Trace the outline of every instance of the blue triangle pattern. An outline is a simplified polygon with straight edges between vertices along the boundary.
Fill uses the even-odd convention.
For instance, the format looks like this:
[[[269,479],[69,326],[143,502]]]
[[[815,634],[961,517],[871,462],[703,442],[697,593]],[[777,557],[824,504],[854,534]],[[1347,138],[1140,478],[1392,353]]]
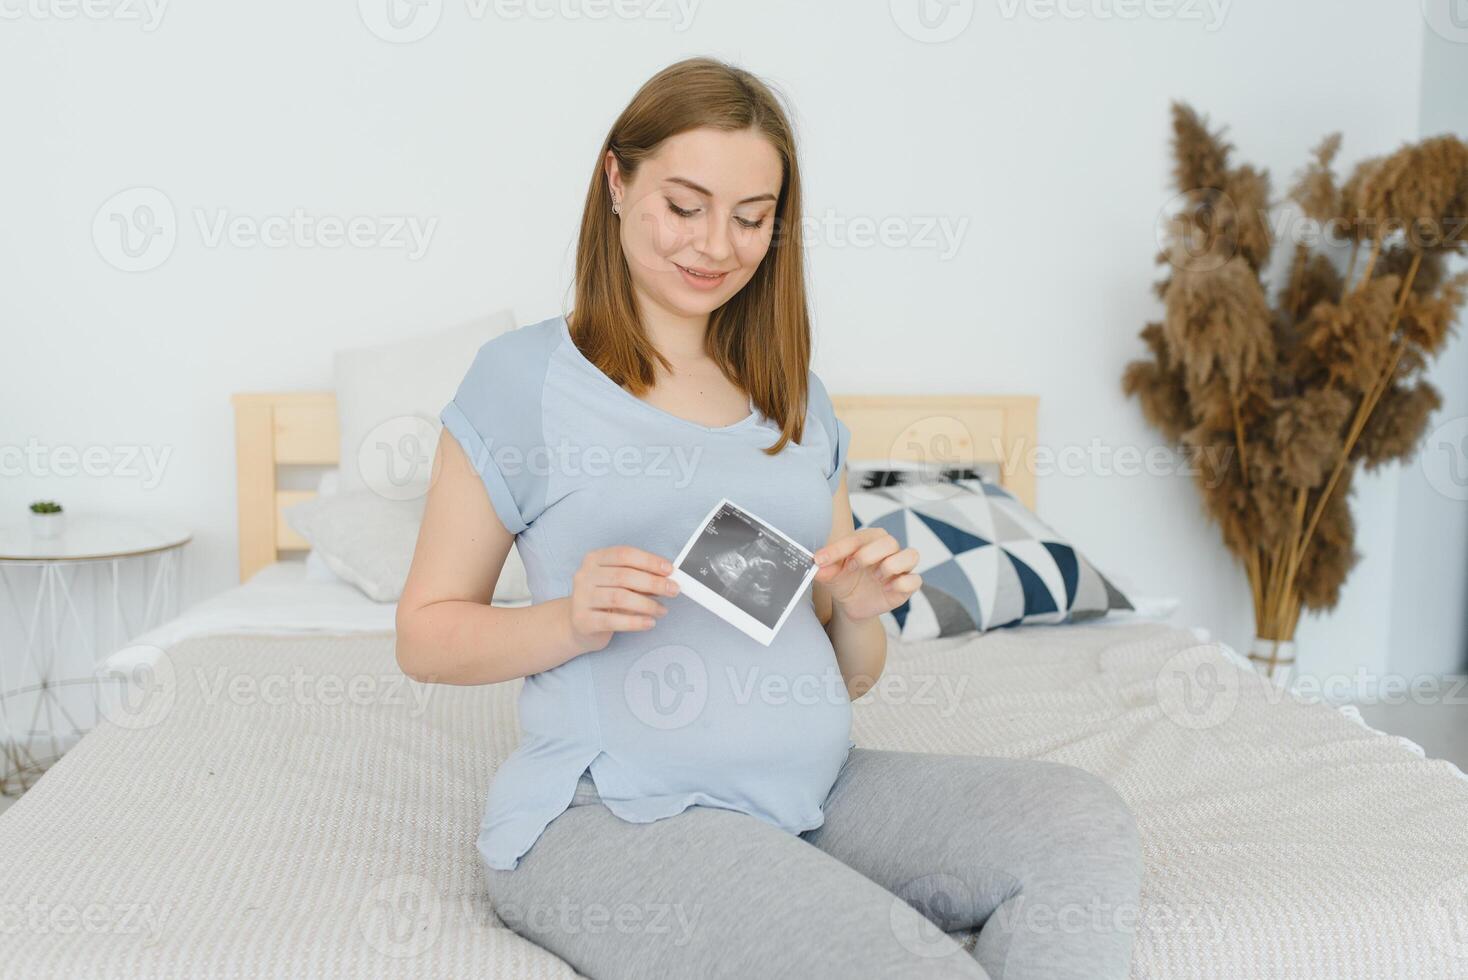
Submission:
[[[906,511],[901,508],[873,521],[871,525],[888,531],[896,541],[899,548],[906,548],[908,539],[905,515]]]
[[[905,601],[890,611],[896,622],[899,630],[903,628],[907,617],[911,610],[911,599]]]
[[[1006,550],[1005,554],[1017,572],[1023,590],[1024,600],[1023,608],[1025,616],[1058,611],[1053,596],[1039,575],[1024,562]]]
[[[955,555],[980,547],[991,544],[989,541],[918,511],[912,512],[930,528],[938,539]]]
[[[924,584],[938,589],[950,596],[962,606],[975,624],[983,622],[980,612],[978,599],[968,576],[953,559],[925,570],[922,574]]]
[[[1053,542],[1042,542],[1045,548],[1049,551],[1063,578],[1065,590],[1066,607],[1067,611],[1074,605],[1079,576],[1079,563],[1074,549],[1070,546]]]

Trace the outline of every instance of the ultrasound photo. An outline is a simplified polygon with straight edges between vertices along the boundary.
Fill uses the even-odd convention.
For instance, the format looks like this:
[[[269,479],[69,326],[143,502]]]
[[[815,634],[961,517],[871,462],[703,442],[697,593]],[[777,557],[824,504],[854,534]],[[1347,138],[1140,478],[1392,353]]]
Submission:
[[[765,645],[770,643],[817,570],[810,553],[767,523],[727,499],[721,500],[696,530],[676,560],[674,576],[690,597]]]

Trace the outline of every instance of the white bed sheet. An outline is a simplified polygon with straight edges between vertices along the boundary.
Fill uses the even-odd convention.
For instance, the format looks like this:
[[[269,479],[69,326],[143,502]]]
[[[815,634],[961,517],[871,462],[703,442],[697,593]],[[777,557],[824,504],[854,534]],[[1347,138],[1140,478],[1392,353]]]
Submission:
[[[377,633],[394,631],[396,603],[375,602],[355,587],[339,579],[323,581],[308,574],[305,561],[287,560],[266,565],[246,582],[223,591],[186,609],[177,617],[141,635],[103,660],[102,670],[122,673],[140,664],[155,661],[157,653],[187,639],[206,636],[240,634],[264,635]],[[526,602],[496,602],[497,606],[523,606]]]
[[[431,687],[402,682],[388,635],[293,635],[196,637],[168,650],[172,682],[131,725],[108,724],[89,735],[0,820],[6,899],[26,908],[147,912],[125,932],[0,932],[0,978],[316,976],[570,978],[570,967],[506,930],[493,916],[473,845],[487,782],[518,740],[517,681],[480,688]],[[1384,980],[1397,977],[1461,980],[1468,960],[1468,907],[1468,788],[1445,763],[1427,761],[1322,706],[1297,703],[1185,631],[1135,623],[1123,628],[1024,627],[961,640],[894,645],[882,684],[854,706],[854,738],[868,748],[1048,759],[1081,766],[1110,780],[1138,813],[1147,863],[1133,980]],[[1225,684],[1220,711],[1194,715],[1180,677]],[[385,911],[427,912],[422,933],[380,928]],[[308,682],[293,699],[259,696],[298,674]],[[347,679],[368,679],[371,697],[341,698]]]
[[[377,602],[340,578],[324,579],[311,575],[306,561],[288,560],[268,564],[244,583],[225,590],[186,609],[179,616],[140,635],[102,661],[103,672],[125,672],[141,664],[155,661],[158,652],[189,638],[236,634],[274,635],[306,633],[335,634],[390,632],[395,628],[396,603]],[[1140,622],[1167,622],[1176,613],[1180,602],[1173,597],[1133,597],[1134,611],[1114,613],[1091,625],[1125,625]],[[495,602],[508,608],[530,604],[522,602]],[[1204,640],[1207,631],[1194,630]]]

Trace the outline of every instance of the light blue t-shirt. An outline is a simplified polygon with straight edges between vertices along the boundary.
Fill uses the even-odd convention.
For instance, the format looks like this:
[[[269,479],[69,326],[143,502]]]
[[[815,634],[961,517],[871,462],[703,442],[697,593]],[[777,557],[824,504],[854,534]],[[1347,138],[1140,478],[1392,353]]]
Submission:
[[[566,809],[587,766],[604,804],[622,820],[648,823],[699,804],[745,812],[795,834],[822,825],[823,804],[854,743],[850,738],[852,708],[830,643],[807,589],[770,646],[765,647],[683,595],[661,598],[669,611],[647,632],[616,632],[607,646],[526,678],[518,701],[522,741],[492,778],[477,847],[489,868],[512,870],[553,819]],[[573,576],[588,551],[625,543],[672,559],[720,497],[727,497],[813,551],[826,543],[850,434],[812,372],[803,439],[772,457],[761,451],[778,439],[779,429],[757,411],[729,426],[709,427],[679,418],[633,396],[591,363],[575,345],[561,316],[497,336],[482,346],[441,419],[479,473],[498,517],[516,535],[534,603],[570,595]]]

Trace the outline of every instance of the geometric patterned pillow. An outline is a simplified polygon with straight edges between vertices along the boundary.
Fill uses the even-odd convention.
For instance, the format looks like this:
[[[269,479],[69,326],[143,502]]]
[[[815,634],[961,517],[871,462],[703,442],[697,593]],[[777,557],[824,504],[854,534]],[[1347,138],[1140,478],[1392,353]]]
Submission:
[[[906,477],[877,472],[862,474],[850,496],[856,527],[879,526],[891,533],[901,547],[917,547],[921,558],[915,570],[923,577],[923,586],[907,602],[883,616],[888,632],[906,639],[928,639],[1015,625],[1072,622],[1102,617],[1112,609],[1131,610],[1133,603],[1069,543],[1002,487],[966,474],[938,480]]]

